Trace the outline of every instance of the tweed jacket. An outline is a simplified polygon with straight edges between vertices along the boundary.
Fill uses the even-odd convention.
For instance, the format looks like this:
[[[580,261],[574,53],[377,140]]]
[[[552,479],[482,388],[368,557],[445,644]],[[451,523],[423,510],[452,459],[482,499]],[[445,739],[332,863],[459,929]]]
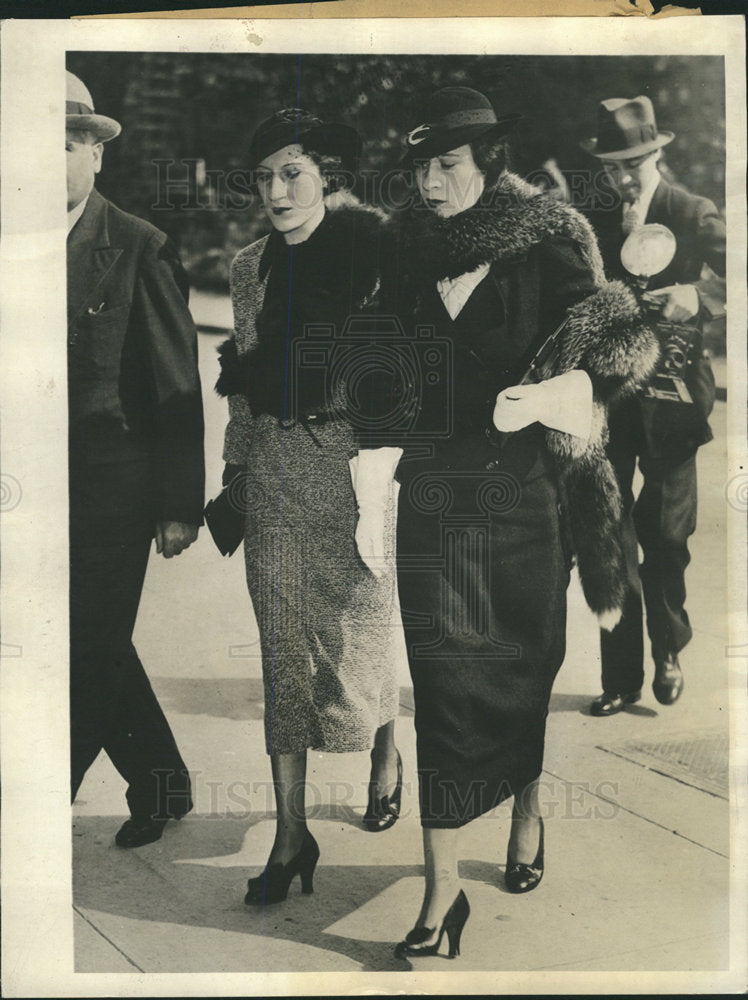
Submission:
[[[260,279],[259,274],[260,261],[269,237],[265,236],[239,252],[232,264],[230,285],[234,317],[234,330],[232,338],[220,348],[222,371],[226,370],[227,362],[223,361],[230,353],[235,360],[251,351],[257,341],[256,318],[262,306],[267,275]],[[254,424],[247,394],[240,391],[242,387],[239,383],[228,385],[220,377],[216,387],[219,394],[228,397],[229,419],[224,437],[223,460],[230,465],[246,465],[254,429]]]
[[[152,471],[156,518],[201,525],[204,500],[203,414],[197,359],[196,330],[187,306],[188,286],[176,252],[164,233],[147,223],[119,209],[93,189],[83,214],[68,236],[67,252],[68,374],[70,465],[128,462],[148,463]]]
[[[304,265],[285,262],[292,281],[287,292],[289,301],[294,300],[294,311],[307,324],[317,323],[329,329],[331,335],[341,334],[347,317],[373,311],[379,287],[383,253],[386,237],[380,213],[348,195],[342,198],[335,196],[323,222],[307,244],[294,249],[304,255]],[[283,397],[284,385],[277,386],[272,353],[264,350],[259,329],[266,296],[275,241],[281,241],[281,235],[274,233],[260,239],[238,253],[231,268],[231,291],[234,314],[234,334],[219,349],[221,373],[215,388],[220,395],[228,397],[229,419],[224,441],[223,459],[229,465],[244,465],[250,452],[256,421],[252,414],[262,402],[268,407],[266,411],[278,416],[282,400],[271,396]],[[291,321],[287,329],[283,315],[276,336],[285,353],[287,337],[293,339],[301,334]],[[302,389],[304,373],[289,354],[288,379],[298,379],[295,388]],[[320,397],[316,409],[324,409],[332,400]],[[256,397],[265,396],[262,401],[252,397],[252,385]]]
[[[546,445],[555,463],[566,502],[566,515],[587,603],[597,613],[614,611],[622,607],[626,578],[621,535],[621,500],[613,469],[606,456],[608,404],[632,392],[652,374],[659,352],[657,338],[644,322],[633,294],[622,282],[606,282],[596,239],[588,222],[575,210],[543,195],[510,172],[502,177],[490,201],[444,221],[424,212],[410,214],[400,225],[401,289],[397,296],[401,314],[417,324],[424,290],[440,277],[454,277],[489,262],[491,278],[498,283],[505,306],[507,338],[527,346],[529,358],[553,329],[552,322],[567,318],[558,350],[543,374],[547,377],[580,368],[590,375],[594,394],[592,430],[588,441],[549,428],[544,431]],[[549,299],[546,288],[556,289]]]

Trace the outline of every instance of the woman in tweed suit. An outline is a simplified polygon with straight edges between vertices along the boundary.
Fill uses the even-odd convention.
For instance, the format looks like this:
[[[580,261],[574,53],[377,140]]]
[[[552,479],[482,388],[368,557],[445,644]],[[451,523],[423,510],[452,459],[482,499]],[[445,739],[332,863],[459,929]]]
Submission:
[[[394,669],[402,634],[394,604],[394,555],[390,541],[381,576],[369,570],[357,555],[354,534],[357,522],[356,499],[352,483],[357,445],[353,426],[341,409],[343,401],[328,384],[334,353],[349,315],[361,315],[372,304],[378,285],[382,235],[380,216],[345,195],[336,211],[329,208],[329,197],[343,172],[349,175],[360,151],[359,135],[348,126],[324,123],[300,109],[286,109],[260,124],[252,140],[251,158],[262,203],[274,231],[237,254],[230,274],[236,333],[222,348],[218,392],[229,397],[230,419],[225,436],[225,480],[246,511],[245,549],[248,584],[260,632],[265,694],[265,733],[273,773],[277,810],[276,837],[264,873],[250,881],[245,903],[260,904],[284,900],[291,880],[299,873],[304,892],[310,892],[319,849],[306,824],[304,797],[307,749],[348,752],[374,748],[365,828],[375,831],[391,828],[399,812],[402,765],[393,740],[397,698]],[[392,524],[385,504],[370,515]]]

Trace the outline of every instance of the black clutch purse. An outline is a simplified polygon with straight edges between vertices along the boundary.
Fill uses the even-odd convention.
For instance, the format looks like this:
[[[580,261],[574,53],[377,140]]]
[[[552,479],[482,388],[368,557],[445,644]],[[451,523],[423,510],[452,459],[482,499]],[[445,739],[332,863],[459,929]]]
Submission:
[[[204,511],[205,522],[219,551],[225,556],[231,556],[236,550],[244,538],[244,515],[237,504],[235,499],[241,492],[237,482],[244,474],[240,474],[226,486],[216,498],[208,502]]]

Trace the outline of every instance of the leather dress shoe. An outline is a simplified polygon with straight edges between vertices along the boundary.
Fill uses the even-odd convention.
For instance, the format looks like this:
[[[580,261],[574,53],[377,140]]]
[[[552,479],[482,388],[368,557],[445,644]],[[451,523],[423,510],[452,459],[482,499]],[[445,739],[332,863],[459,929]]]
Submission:
[[[679,698],[684,686],[683,674],[676,654],[669,654],[665,661],[655,661],[655,675],[652,685],[653,692],[658,702],[664,705],[671,705]]]
[[[161,818],[155,819],[149,816],[142,816],[134,815],[124,823],[115,836],[115,844],[122,848],[133,848],[143,846],[161,839],[168,818]],[[192,809],[192,801],[186,810],[169,818],[179,820]]]
[[[627,704],[632,704],[638,702],[641,697],[641,689],[627,694],[608,694],[604,692],[591,703],[590,709],[591,715],[599,717],[607,717],[621,712]]]
[[[122,848],[136,848],[157,841],[162,837],[163,831],[168,820],[164,819],[152,819],[148,817],[131,817],[123,825],[115,836],[115,844]]]

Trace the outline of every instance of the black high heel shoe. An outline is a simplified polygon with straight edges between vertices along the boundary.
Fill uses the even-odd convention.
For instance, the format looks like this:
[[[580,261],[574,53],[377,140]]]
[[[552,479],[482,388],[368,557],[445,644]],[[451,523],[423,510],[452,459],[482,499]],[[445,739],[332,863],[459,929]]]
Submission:
[[[470,906],[464,891],[460,891],[447,912],[439,930],[437,939],[434,944],[422,947],[416,946],[427,940],[436,932],[436,928],[417,926],[408,933],[405,939],[396,946],[395,953],[396,958],[432,956],[437,954],[445,931],[448,939],[449,951],[448,956],[451,960],[460,954],[460,945],[461,935],[470,913]]]
[[[280,902],[286,899],[290,884],[296,875],[300,876],[302,894],[313,894],[313,873],[320,855],[319,848],[311,833],[307,830],[300,851],[286,865],[278,862],[268,865],[260,876],[248,880],[248,891],[243,902],[248,905],[262,905]]]
[[[395,790],[391,796],[387,795],[376,798],[376,784],[370,781],[369,788],[367,809],[362,821],[365,829],[370,832],[380,832],[391,828],[398,819],[400,814],[403,774],[402,760],[399,751],[397,751],[397,780]]]
[[[535,858],[531,865],[520,863],[512,863],[507,853],[505,877],[505,883],[508,890],[513,893],[524,893],[536,888],[542,878],[544,870],[544,829],[543,818],[539,816],[540,829],[538,850]]]

